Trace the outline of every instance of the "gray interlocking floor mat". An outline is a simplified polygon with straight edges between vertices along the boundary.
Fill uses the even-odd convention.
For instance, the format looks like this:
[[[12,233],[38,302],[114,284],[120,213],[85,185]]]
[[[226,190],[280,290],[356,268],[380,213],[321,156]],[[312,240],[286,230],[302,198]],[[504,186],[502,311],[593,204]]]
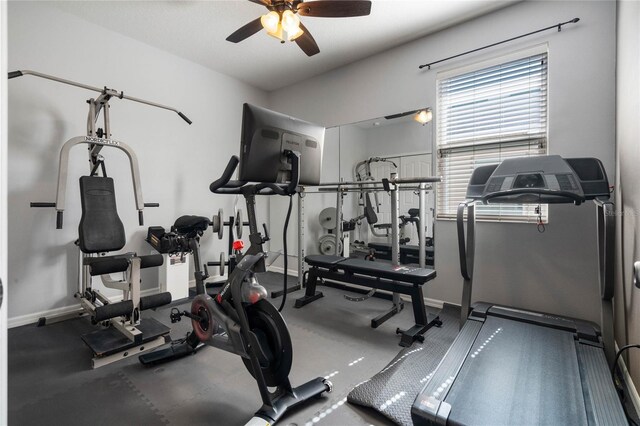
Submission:
[[[57,393],[30,403],[24,406],[22,410],[10,412],[10,423],[17,425],[35,425],[62,424],[61,419],[64,419],[64,424],[68,426],[75,425],[84,426],[88,424],[109,426],[118,425],[162,425],[168,423],[148,399],[138,391],[123,372],[115,372],[77,386],[64,388]],[[119,407],[104,403],[114,398],[117,395]],[[89,418],[86,413],[91,413]]]
[[[439,315],[444,326],[431,328],[425,335],[425,341],[421,344],[417,343],[400,351],[396,357],[378,373],[368,380],[354,387],[347,397],[348,402],[372,408],[399,425],[412,425],[411,416],[411,407],[415,398],[435,369],[457,335],[459,327],[459,308],[446,306]]]

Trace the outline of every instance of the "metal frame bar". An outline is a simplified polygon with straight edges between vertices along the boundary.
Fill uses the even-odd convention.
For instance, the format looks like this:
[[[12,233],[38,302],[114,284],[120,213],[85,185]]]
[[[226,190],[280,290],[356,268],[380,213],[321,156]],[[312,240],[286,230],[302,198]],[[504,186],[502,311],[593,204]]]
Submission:
[[[98,145],[117,148],[124,152],[129,159],[134,192],[134,196],[137,210],[142,211],[144,207],[137,156],[131,147],[124,143],[113,139],[106,139],[88,136],[75,137],[67,141],[63,146],[60,152],[59,163],[59,167],[55,207],[58,212],[63,212],[65,208],[66,188],[68,173],[69,153],[72,148],[78,144],[85,143],[91,146]]]
[[[9,79],[25,75],[30,75],[42,78],[77,87],[107,95],[110,97],[114,97],[148,105],[150,106],[175,112],[184,120],[189,124],[193,123],[181,112],[172,107],[134,97],[126,95],[125,96],[123,91],[119,91],[105,87],[101,88],[80,83],[70,80],[30,70],[20,70],[9,73]]]

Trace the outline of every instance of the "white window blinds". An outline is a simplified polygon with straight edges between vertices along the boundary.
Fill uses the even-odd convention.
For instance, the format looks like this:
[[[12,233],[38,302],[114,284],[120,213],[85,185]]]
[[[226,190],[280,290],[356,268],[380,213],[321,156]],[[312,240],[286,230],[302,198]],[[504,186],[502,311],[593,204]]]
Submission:
[[[454,218],[458,204],[465,200],[467,185],[472,172],[477,166],[497,163],[508,157],[543,155],[547,153],[547,54],[542,53],[438,80],[437,141],[438,173],[444,179],[439,186],[437,208],[438,218]],[[477,214],[480,219],[515,221],[535,221],[538,215],[534,205],[498,205],[478,206]],[[545,205],[541,211],[543,220],[547,220],[547,210]]]

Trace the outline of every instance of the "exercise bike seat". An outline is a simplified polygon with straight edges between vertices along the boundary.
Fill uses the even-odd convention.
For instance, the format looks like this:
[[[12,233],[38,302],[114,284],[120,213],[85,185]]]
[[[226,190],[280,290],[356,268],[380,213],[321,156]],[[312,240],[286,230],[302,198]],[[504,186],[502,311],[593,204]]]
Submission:
[[[191,215],[185,215],[178,218],[175,222],[172,228],[174,231],[180,234],[190,236],[194,236],[198,234],[202,234],[208,227],[211,221],[206,217]]]

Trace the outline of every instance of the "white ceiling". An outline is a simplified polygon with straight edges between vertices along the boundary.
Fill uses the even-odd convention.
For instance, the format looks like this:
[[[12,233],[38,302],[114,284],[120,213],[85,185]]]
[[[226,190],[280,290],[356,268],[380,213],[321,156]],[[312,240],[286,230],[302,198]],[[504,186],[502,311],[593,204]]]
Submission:
[[[320,53],[309,58],[293,43],[280,44],[277,40],[261,32],[236,45],[224,39],[238,28],[266,12],[264,7],[245,0],[175,1],[123,1],[103,0],[98,1],[56,1],[49,4],[89,21],[236,78],[267,91],[275,90],[407,42],[463,21],[509,5],[519,0],[374,0],[370,16],[351,18],[323,18],[301,17],[304,23],[314,37],[320,48]]]

